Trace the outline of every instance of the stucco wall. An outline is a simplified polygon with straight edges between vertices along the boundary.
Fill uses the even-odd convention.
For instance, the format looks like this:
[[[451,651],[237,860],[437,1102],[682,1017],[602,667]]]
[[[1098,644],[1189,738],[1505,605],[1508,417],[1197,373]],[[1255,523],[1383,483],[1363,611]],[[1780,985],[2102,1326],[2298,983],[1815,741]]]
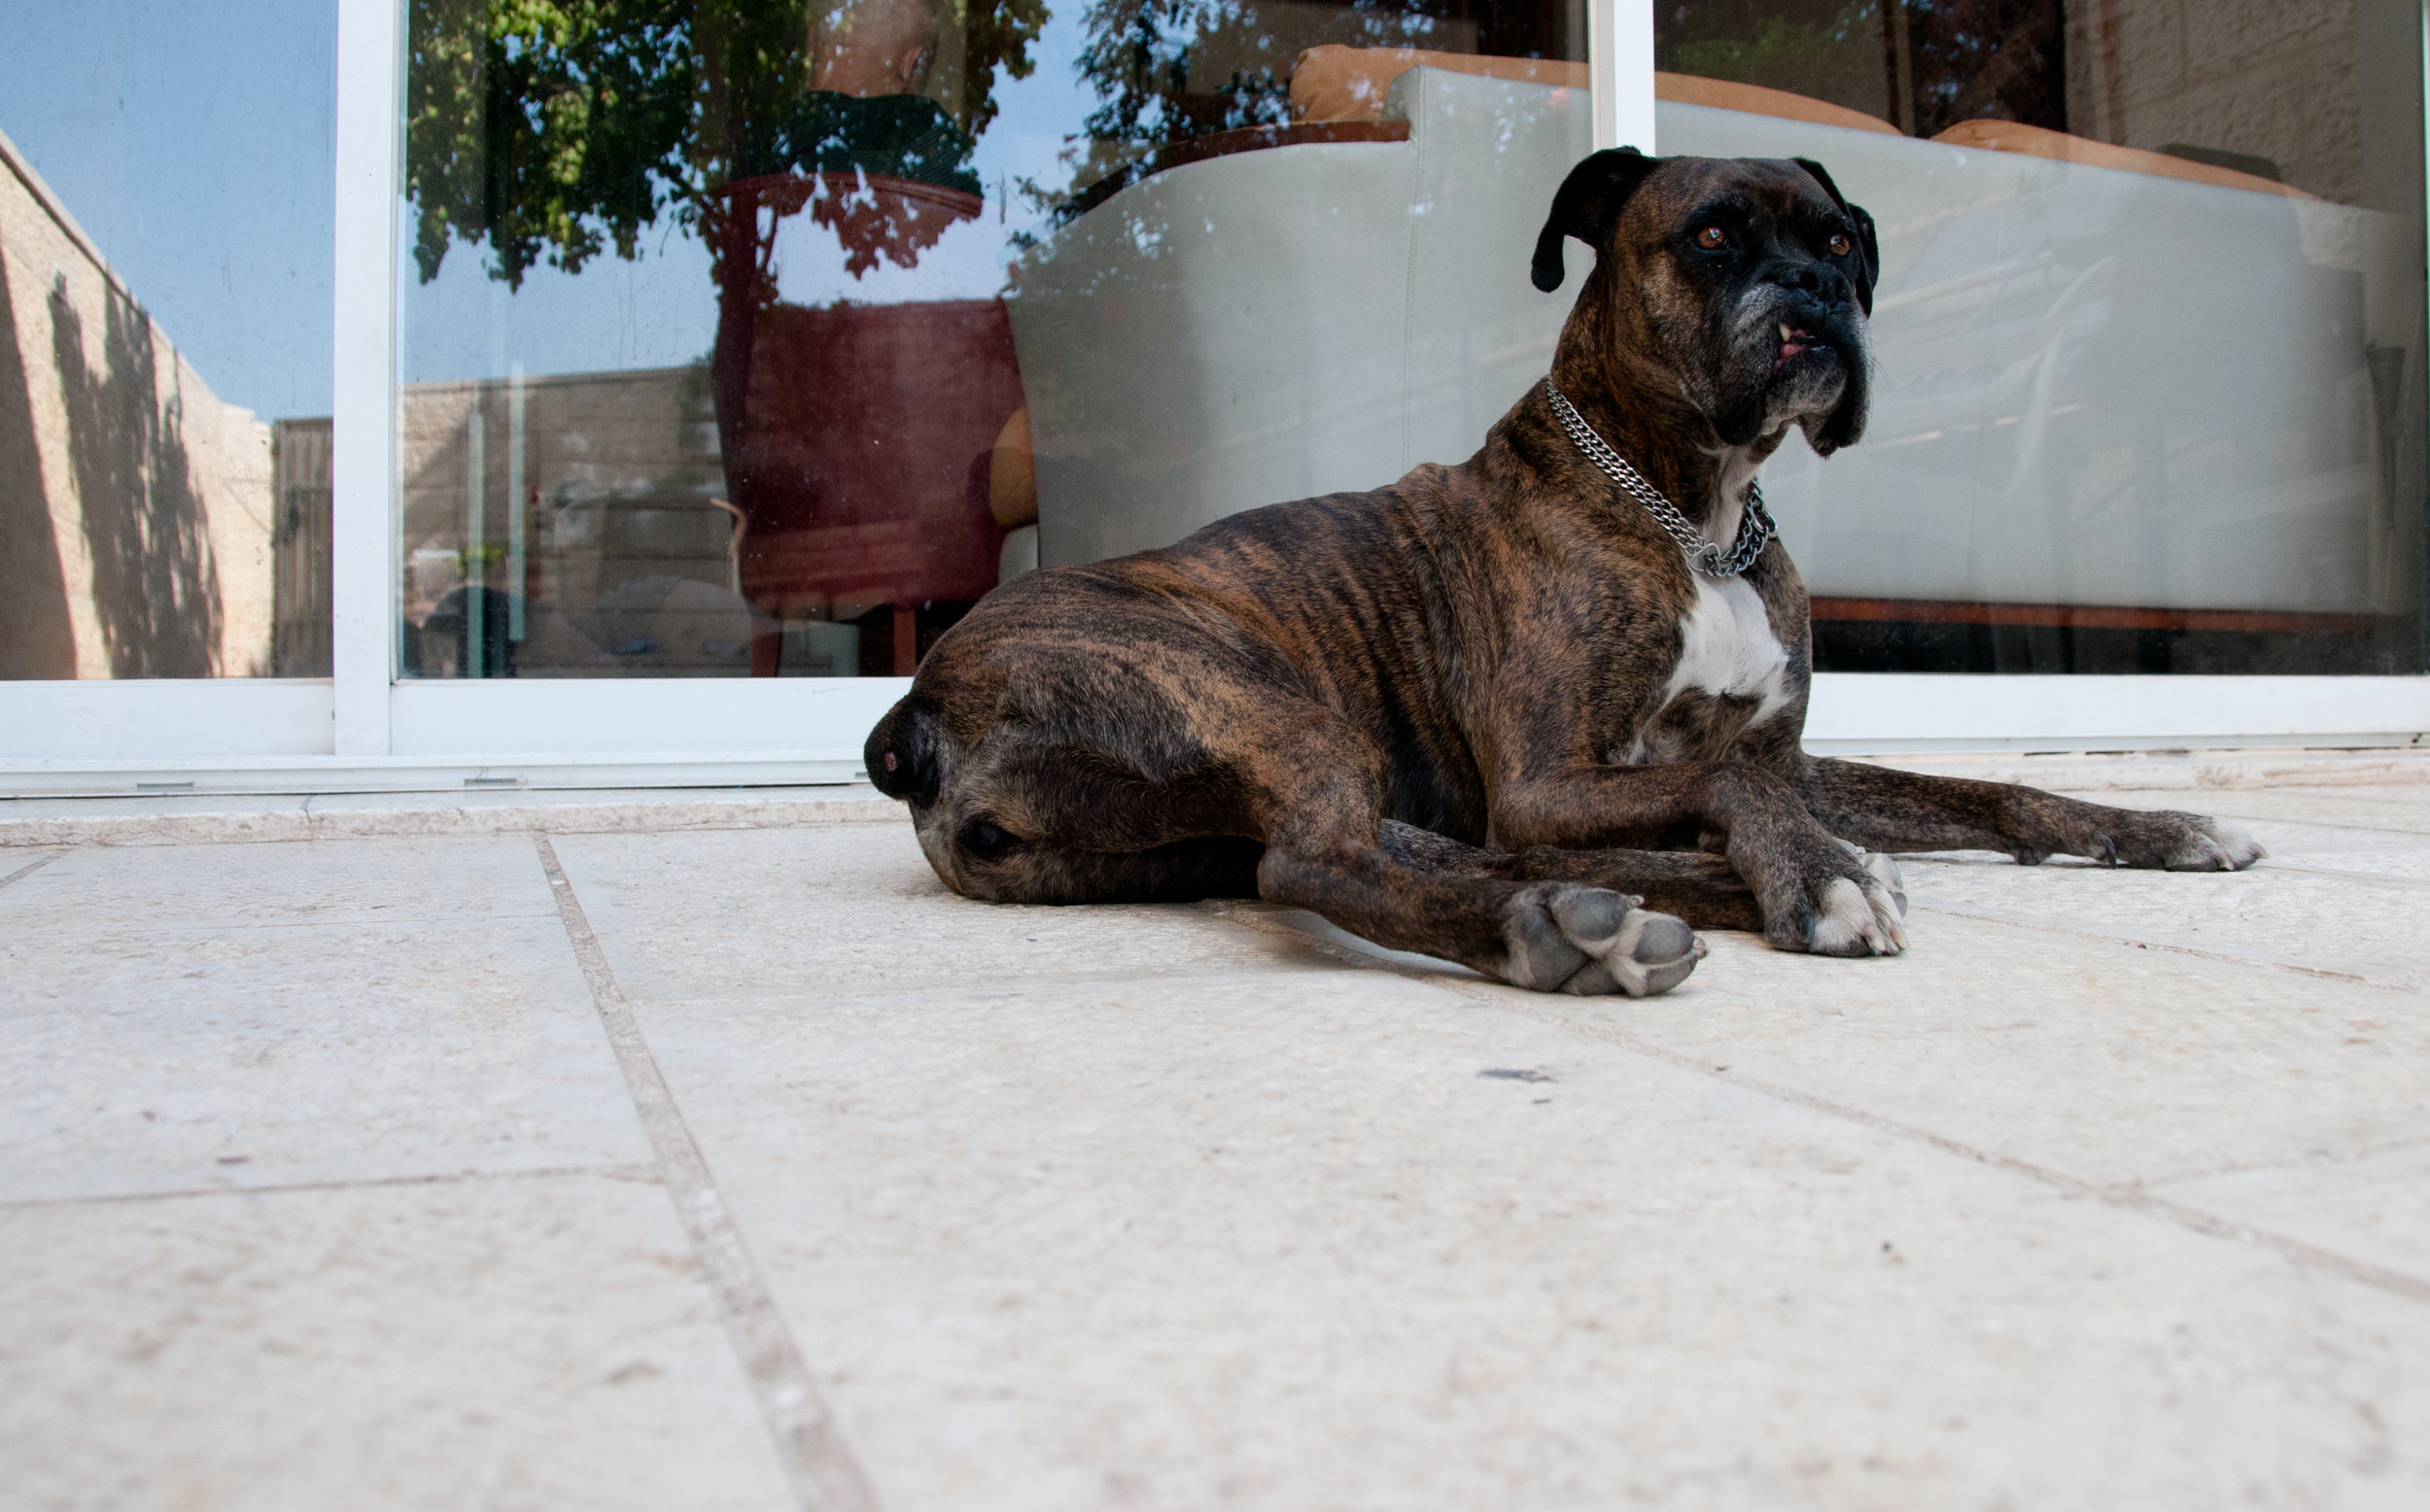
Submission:
[[[271,430],[249,411],[223,403],[106,265],[88,238],[4,136],[0,136],[0,678],[260,676],[271,671],[273,590]]]
[[[2075,134],[2152,151],[2179,142],[2267,158],[2277,164],[2285,181],[2333,201],[2355,203],[2363,169],[2363,103],[2357,84],[2362,41],[2355,0],[2079,0],[2066,6],[2068,126]]]

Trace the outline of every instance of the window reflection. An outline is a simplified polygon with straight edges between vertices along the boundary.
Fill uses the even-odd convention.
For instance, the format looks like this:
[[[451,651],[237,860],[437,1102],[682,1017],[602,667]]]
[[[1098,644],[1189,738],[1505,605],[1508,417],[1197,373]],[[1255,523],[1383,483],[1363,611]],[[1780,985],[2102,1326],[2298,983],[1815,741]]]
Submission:
[[[1041,498],[1031,416],[1038,387],[1013,312],[1027,264],[1135,212],[1110,204],[1122,189],[1196,156],[1407,138],[1366,102],[1367,126],[1304,120],[1303,52],[1418,44],[1446,55],[1508,48],[1518,64],[1575,50],[1574,17],[1559,5],[1109,4],[1057,14],[1033,0],[976,5],[917,0],[571,12],[441,0],[412,10],[407,167],[412,224],[404,312],[403,672],[421,676],[861,675],[909,672],[927,644],[1009,571],[1037,561]]]
[[[448,0],[413,10],[405,345],[404,670],[428,676],[896,674],[1006,573],[1160,545],[1226,513],[1462,459],[1548,361],[1567,299],[1536,294],[1522,271],[1552,186],[1589,145],[1581,11],[1555,4],[954,3],[936,0],[570,12]],[[2420,667],[2423,495],[2419,88],[2414,13],[2375,0],[2225,25],[2175,0],[1919,0],[1901,5],[1688,0],[1657,10],[1659,127],[1665,152],[1820,157],[1883,225],[1879,401],[1868,440],[1823,466],[1792,440],[1765,484],[1816,599],[1819,665],[1851,670],[2408,671]]]
[[[2422,423],[2419,12],[2377,0],[2308,7],[2196,5],[2184,0],[1920,0],[1884,6],[1733,0],[1658,9],[1666,151],[1814,155],[1882,221],[1886,268],[1873,328],[1882,370],[1867,442],[1823,467],[1793,444],[1766,472],[1766,488],[1815,597],[1817,666],[1855,670],[2406,672],[2421,669]],[[1758,89],[1812,102],[1799,126],[1759,127],[1747,100]]]
[[[86,6],[14,8],[0,83],[0,680],[329,675],[328,510],[334,33],[326,6],[264,0],[185,12],[98,0]]]

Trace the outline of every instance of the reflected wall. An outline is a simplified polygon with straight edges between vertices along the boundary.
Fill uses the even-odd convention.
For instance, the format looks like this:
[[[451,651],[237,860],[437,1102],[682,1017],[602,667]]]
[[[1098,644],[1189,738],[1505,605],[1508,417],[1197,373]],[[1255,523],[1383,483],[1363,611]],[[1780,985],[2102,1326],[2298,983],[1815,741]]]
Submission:
[[[908,674],[923,649],[1009,573],[1037,563],[1044,505],[1032,426],[1039,395],[1068,384],[1019,319],[1025,280],[1062,245],[1132,220],[1132,203],[1192,163],[1390,147],[1408,131],[1376,116],[1382,86],[1420,53],[1583,82],[1581,10],[1486,0],[1052,5],[1035,0],[871,0],[600,12],[543,29],[523,6],[423,0],[410,8],[401,349],[400,674],[413,677],[833,676]]]
[[[329,670],[328,483],[334,33],[319,8],[259,0],[195,14],[123,3],[20,10],[10,18],[6,68],[0,68],[0,679],[327,676]]]

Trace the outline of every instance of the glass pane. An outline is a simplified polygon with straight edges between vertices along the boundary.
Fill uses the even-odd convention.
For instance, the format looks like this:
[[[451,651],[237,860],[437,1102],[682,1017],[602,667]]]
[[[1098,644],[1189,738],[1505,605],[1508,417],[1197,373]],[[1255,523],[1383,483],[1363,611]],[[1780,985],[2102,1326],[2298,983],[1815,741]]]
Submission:
[[[0,73],[0,679],[329,675],[329,465],[332,315],[334,17],[323,0],[231,0],[204,7],[92,0],[75,5],[0,3],[8,64]]]
[[[1817,667],[1826,670],[2392,673],[2423,670],[2424,430],[2421,12],[2411,0],[2328,0],[2306,6],[2153,0],[1930,0],[1852,6],[1816,0],[1692,0],[1658,7],[1659,137],[1665,153],[1817,157],[1879,222],[1884,271],[1872,329],[1879,368],[1865,441],[1822,464],[1793,437],[1763,473],[1767,497],[1813,594]]]
[[[1546,365],[1563,311],[1528,287],[1524,266],[1552,186],[1588,145],[1582,8],[1568,1],[854,0],[833,5],[569,6],[422,0],[411,7],[402,298],[402,674],[412,676],[893,675],[1010,571],[1162,544],[1223,513],[1338,487],[1378,485],[1464,435],[1459,456]],[[1472,259],[1509,274],[1469,296]],[[1443,310],[1431,324],[1406,318],[1423,297]]]

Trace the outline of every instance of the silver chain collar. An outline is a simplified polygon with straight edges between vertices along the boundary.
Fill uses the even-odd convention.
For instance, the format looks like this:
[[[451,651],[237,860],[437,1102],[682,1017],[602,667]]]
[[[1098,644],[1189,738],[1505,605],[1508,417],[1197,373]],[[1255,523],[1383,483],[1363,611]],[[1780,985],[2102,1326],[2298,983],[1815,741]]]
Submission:
[[[1641,504],[1680,546],[1694,570],[1712,577],[1736,577],[1752,566],[1778,530],[1762,503],[1759,486],[1752,480],[1736,536],[1726,555],[1589,426],[1547,377],[1544,386],[1558,420],[1579,449]]]

